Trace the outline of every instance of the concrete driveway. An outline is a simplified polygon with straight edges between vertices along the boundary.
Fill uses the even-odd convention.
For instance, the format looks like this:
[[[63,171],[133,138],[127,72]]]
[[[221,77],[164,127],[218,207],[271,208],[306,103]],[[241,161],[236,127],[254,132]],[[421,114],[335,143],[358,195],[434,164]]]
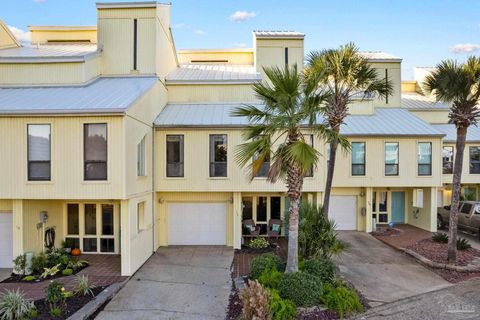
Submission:
[[[11,273],[12,273],[12,269],[0,268],[0,282],[10,277]]]
[[[423,293],[443,288],[452,285],[439,276],[422,266],[413,259],[398,251],[389,247],[368,234],[363,232],[347,231],[338,232],[341,239],[348,243],[349,247],[338,257],[334,258],[340,270],[341,275],[351,282],[370,302],[372,306],[391,302]]]
[[[159,249],[112,300],[99,315],[97,319],[224,319],[231,287],[230,269],[233,258],[233,252],[232,248],[213,246],[183,246],[181,247],[168,247]]]

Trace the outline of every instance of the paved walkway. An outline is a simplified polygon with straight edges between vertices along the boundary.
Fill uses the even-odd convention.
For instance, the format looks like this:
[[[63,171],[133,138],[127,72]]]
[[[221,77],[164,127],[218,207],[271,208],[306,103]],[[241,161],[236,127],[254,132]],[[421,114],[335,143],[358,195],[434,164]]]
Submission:
[[[372,306],[390,302],[446,287],[451,285],[436,274],[422,266],[413,259],[398,251],[384,244],[367,233],[352,231],[343,231],[339,233],[341,239],[347,242],[349,246],[344,253],[339,256],[334,258],[340,270],[341,275],[351,282],[370,302]]]
[[[460,283],[454,286],[401,300],[394,303],[386,304],[379,307],[373,308],[354,319],[403,320],[411,319],[434,320],[453,320],[480,319],[480,279],[469,281]]]
[[[395,226],[395,228],[400,230],[400,233],[388,236],[375,236],[375,237],[393,247],[398,249],[405,248],[418,242],[422,240],[431,238],[432,234],[431,232],[406,224],[404,224]]]
[[[78,258],[89,261],[90,265],[78,273],[77,275],[87,275],[94,285],[99,286],[107,286],[117,282],[124,281],[128,277],[122,277],[120,271],[121,266],[120,259],[120,255],[83,255]],[[33,300],[43,299],[45,296],[45,288],[49,286],[50,281],[40,281],[42,282],[26,283],[0,283],[0,292],[7,290],[14,290],[19,289],[24,292],[27,298]],[[71,276],[58,278],[54,280],[65,285],[66,290],[73,289],[76,274]]]
[[[151,319],[225,319],[229,296],[231,288],[231,279],[230,270],[233,258],[233,252],[231,248],[216,246],[184,246],[180,247],[167,247],[159,249],[131,279],[96,318],[101,320],[110,319],[120,320]]]

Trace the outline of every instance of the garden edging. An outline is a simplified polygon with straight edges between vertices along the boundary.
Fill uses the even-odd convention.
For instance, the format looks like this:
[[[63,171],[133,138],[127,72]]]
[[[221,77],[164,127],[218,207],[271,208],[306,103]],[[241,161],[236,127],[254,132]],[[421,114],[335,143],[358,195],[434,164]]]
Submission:
[[[401,248],[402,251],[418,260],[423,264],[430,267],[440,269],[445,269],[453,271],[462,272],[471,272],[480,271],[480,259],[476,259],[476,264],[470,264],[466,266],[459,266],[446,263],[441,263],[435,262],[425,257],[410,249],[406,248]]]
[[[93,299],[72,315],[66,320],[86,320],[92,315],[102,306],[109,300],[128,282],[129,278],[128,278],[122,282],[113,284],[106,288],[99,294]]]

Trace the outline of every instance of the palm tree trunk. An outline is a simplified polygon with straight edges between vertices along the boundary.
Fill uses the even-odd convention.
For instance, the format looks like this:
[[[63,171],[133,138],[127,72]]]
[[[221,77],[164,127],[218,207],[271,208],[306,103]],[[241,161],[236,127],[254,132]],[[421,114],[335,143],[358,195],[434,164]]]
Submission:
[[[328,217],[329,207],[329,203],[331,192],[335,165],[336,153],[338,147],[338,143],[335,141],[331,143],[330,144],[330,151],[329,160],[327,168],[327,176],[323,203],[324,215]],[[339,129],[337,128],[332,129],[338,134],[339,133]]]
[[[456,152],[454,161],[452,189],[452,199],[450,212],[449,227],[448,252],[448,262],[452,264],[456,263],[457,247],[457,230],[459,207],[461,184],[461,179],[464,153],[467,130],[467,127],[461,127],[457,129]]]
[[[289,194],[290,201],[289,216],[289,224],[288,247],[288,252],[286,270],[285,272],[288,273],[298,272],[298,235],[299,215],[300,197],[292,196]]]

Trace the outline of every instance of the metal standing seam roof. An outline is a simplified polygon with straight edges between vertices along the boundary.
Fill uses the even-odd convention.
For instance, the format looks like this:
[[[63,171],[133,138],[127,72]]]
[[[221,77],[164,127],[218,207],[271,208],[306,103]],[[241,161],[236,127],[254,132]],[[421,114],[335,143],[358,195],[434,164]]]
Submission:
[[[267,30],[254,30],[254,34],[256,38],[270,38],[291,39],[303,39],[306,35],[303,33],[292,31]]]
[[[41,62],[51,60],[56,62],[59,61],[84,61],[90,57],[97,55],[100,51],[98,49],[96,44],[67,44],[69,45],[61,44],[50,44],[46,45],[33,45],[10,48],[0,50],[0,62],[8,63],[11,62]]]
[[[371,62],[401,62],[402,58],[380,51],[362,51],[358,53]]]
[[[123,113],[137,100],[158,81],[158,77],[117,77],[113,78],[100,78],[89,84],[84,86],[46,87],[32,87],[0,88],[0,115],[58,114],[81,113]]]
[[[391,135],[400,136],[443,136],[442,132],[438,131],[426,122],[415,116],[406,110],[395,108],[377,108],[374,115],[351,115],[346,118],[345,125],[342,126],[341,131],[344,135],[355,136],[387,136]],[[156,127],[243,127],[249,124],[245,117],[235,117],[230,114],[237,107],[250,104],[261,106],[260,102],[246,103],[238,103],[186,103],[188,104],[174,103],[168,104],[162,111],[156,119],[154,123]]]
[[[437,130],[445,134],[444,141],[444,142],[451,143],[455,143],[456,141],[457,134],[456,132],[456,128],[454,124],[432,124],[433,127]],[[476,126],[470,126],[467,131],[467,133],[466,142],[475,143],[480,143],[480,127]]]
[[[442,102],[438,102],[434,99],[430,97],[417,93],[402,93],[401,102],[402,107],[407,109],[414,110],[441,110],[450,109],[450,104]]]
[[[216,83],[223,82],[246,83],[252,83],[261,80],[261,76],[252,65],[239,65],[217,64],[184,64],[166,76],[166,84],[203,83]]]

